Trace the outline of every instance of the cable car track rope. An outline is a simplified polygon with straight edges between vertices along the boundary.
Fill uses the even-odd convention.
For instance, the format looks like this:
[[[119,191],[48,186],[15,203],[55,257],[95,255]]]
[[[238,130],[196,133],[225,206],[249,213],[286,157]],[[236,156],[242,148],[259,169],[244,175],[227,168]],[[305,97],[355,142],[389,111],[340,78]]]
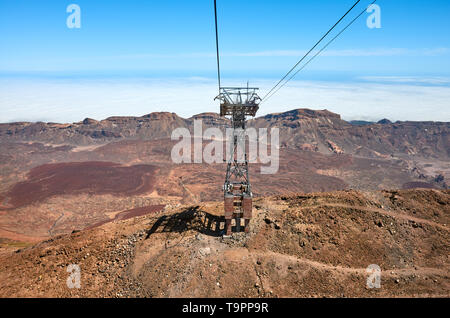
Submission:
[[[361,0],[357,0],[353,5],[333,26],[324,34],[321,38],[304,56],[286,73],[281,80],[279,80],[275,86],[262,98],[262,102],[275,88],[277,88],[280,84],[304,59],[316,48],[331,31],[346,17]]]
[[[362,15],[364,14],[369,7],[376,3],[377,0],[374,0],[370,5],[359,14],[348,24],[334,37],[321,49],[310,59],[287,80],[280,86],[274,91],[272,90],[277,86],[278,86],[281,81],[286,78],[286,76],[268,93],[265,96],[262,100],[260,104],[266,101],[275,94],[291,80],[302,70],[313,60],[319,55],[346,30]],[[293,69],[297,66],[300,62],[296,64]],[[273,92],[269,97],[268,95],[273,91]],[[306,57],[311,51],[305,56]],[[293,70],[291,70],[287,75],[292,71]]]
[[[215,26],[216,44],[217,63],[218,78],[219,92],[220,95],[221,84],[220,67],[219,42],[218,31],[217,7],[216,0],[214,0],[214,4],[215,20]]]
[[[353,5],[316,43],[285,75],[268,91],[261,100],[260,104],[268,100],[291,80],[313,60],[319,55],[360,17],[370,7],[378,1],[375,0],[366,8],[360,13],[348,24],[322,48],[310,59],[289,78],[288,77],[313,51],[337,26],[362,0],[357,0]],[[220,60],[219,46],[218,25],[217,4],[217,0],[214,0],[215,29],[216,43],[217,67],[217,71],[219,90],[219,95],[221,88]]]

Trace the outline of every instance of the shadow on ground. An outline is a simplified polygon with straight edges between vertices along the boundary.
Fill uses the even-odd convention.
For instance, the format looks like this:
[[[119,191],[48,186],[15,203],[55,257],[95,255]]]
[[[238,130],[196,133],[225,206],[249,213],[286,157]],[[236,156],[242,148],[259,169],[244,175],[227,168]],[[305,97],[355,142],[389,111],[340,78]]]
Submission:
[[[217,237],[222,236],[224,232],[225,220],[224,216],[216,216],[201,210],[199,206],[197,206],[188,208],[181,212],[168,216],[166,215],[159,218],[147,233],[146,240],[154,233],[159,233],[172,232],[181,233],[189,230],[193,230],[206,235]]]

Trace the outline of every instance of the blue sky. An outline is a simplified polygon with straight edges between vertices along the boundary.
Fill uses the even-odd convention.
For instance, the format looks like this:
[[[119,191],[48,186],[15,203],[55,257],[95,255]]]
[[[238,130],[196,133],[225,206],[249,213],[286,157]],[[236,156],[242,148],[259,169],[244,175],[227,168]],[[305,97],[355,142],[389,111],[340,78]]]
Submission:
[[[217,107],[208,94],[214,95],[215,63],[213,0],[171,1],[42,0],[0,0],[0,121],[23,120],[76,121],[93,114],[98,116],[143,114],[154,111],[169,110],[188,116],[200,111],[214,111]],[[346,119],[390,117],[394,119],[450,120],[448,99],[450,82],[450,0],[380,0],[382,29],[369,29],[366,25],[367,13],[296,77],[296,81],[283,88],[261,112],[276,112],[299,107],[326,108],[341,113]],[[218,0],[222,75],[225,85],[243,85],[247,80],[268,89],[321,37],[354,2],[354,0]],[[81,8],[81,29],[69,29],[66,25],[66,6],[76,2]],[[351,97],[336,89],[344,84],[353,86],[355,91],[362,87],[379,92],[383,85],[383,94]],[[401,99],[407,90],[423,92],[422,98]],[[372,1],[363,0],[342,26]],[[125,98],[131,93],[143,95],[136,106]],[[309,87],[327,98],[305,94],[303,87]],[[402,102],[409,105],[408,112],[392,111]],[[104,91],[105,84],[114,82],[115,92]],[[130,89],[124,96],[115,95],[119,89]],[[95,101],[104,111],[100,112],[88,101]],[[158,94],[158,85],[169,90]],[[178,88],[186,94],[174,97]],[[54,92],[61,89],[67,93],[61,96]],[[192,101],[188,106],[182,103],[186,100]],[[379,112],[372,108],[378,104]],[[433,112],[435,106],[441,113]],[[192,84],[192,91],[185,88]]]

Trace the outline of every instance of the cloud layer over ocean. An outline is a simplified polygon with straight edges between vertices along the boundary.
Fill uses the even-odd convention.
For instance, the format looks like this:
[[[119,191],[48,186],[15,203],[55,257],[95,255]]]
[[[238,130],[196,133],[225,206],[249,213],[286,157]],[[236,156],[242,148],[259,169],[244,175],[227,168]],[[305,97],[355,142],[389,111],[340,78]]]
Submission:
[[[189,117],[200,112],[218,112],[218,102],[212,100],[217,94],[217,85],[215,80],[206,78],[188,78],[166,79],[132,78],[125,79],[111,78],[65,78],[0,78],[0,122],[28,121],[75,122],[87,117],[102,119],[112,116],[140,116],[151,112],[162,111],[174,112],[183,117]],[[326,109],[341,114],[344,119],[378,120],[384,118],[393,120],[434,121],[450,121],[450,79],[437,78],[392,77],[373,77],[361,78],[357,81],[292,81],[260,107],[259,117],[268,113],[281,112],[297,108]],[[265,94],[274,83],[268,80],[261,80],[250,84],[261,88],[261,95]],[[231,79],[226,82],[234,83]]]

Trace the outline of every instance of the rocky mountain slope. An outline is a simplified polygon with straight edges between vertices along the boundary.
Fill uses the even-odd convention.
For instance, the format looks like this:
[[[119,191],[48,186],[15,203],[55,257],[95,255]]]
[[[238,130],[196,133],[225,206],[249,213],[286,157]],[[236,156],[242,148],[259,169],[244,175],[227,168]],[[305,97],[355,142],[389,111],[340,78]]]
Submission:
[[[400,122],[392,123],[388,121],[365,125],[353,125],[341,119],[339,115],[326,110],[320,111],[305,109],[297,109],[291,111],[259,117],[249,121],[249,127],[265,128],[272,127],[280,128],[280,140],[283,146],[319,151],[324,153],[341,152],[360,155],[366,157],[378,157],[396,154],[419,155],[425,157],[447,159],[450,155],[450,122]],[[99,121],[87,118],[81,122],[70,124],[44,123],[30,123],[22,122],[18,123],[0,124],[0,142],[27,141],[55,144],[65,144],[75,146],[81,146],[129,139],[152,140],[164,138],[170,138],[172,132],[175,128],[184,127],[192,130],[194,119],[201,119],[205,127],[219,127],[223,128],[228,124],[227,120],[214,113],[206,113],[197,115],[187,119],[179,117],[174,113],[153,113],[140,117],[112,117]]]
[[[159,205],[194,204],[221,200],[226,163],[206,164],[174,164],[171,159],[171,150],[177,141],[169,140],[172,130],[181,126],[193,130],[193,119],[202,119],[204,127],[227,127],[227,120],[213,113],[204,113],[185,119],[171,113],[153,113],[142,117],[113,117],[100,121],[89,119],[74,124],[28,123],[0,124],[0,237],[20,244],[48,239],[60,234],[65,234],[114,219],[125,211]],[[351,189],[359,190],[425,188],[446,189],[450,177],[449,142],[448,137],[449,123],[392,123],[385,121],[375,124],[353,125],[342,120],[339,115],[326,111],[300,109],[261,117],[249,121],[249,126],[259,128],[280,127],[279,171],[272,175],[260,174],[261,163],[250,164],[250,174],[255,197],[294,193]],[[201,140],[205,148],[210,140]]]
[[[0,255],[0,297],[300,297],[450,297],[450,226],[450,192],[446,190],[423,190],[396,191],[347,191],[262,197],[255,199],[254,216],[251,222],[251,232],[247,237],[235,232],[230,240],[222,239],[220,235],[223,228],[222,204],[211,202],[194,205],[167,206],[164,210],[148,210],[146,215],[117,220],[89,229],[59,236],[29,247],[9,246],[13,253]],[[375,264],[381,268],[381,288],[367,289],[367,266]],[[81,289],[69,289],[66,283],[69,276],[67,269],[70,264],[79,265]],[[3,241],[1,246],[7,246],[9,242]]]

